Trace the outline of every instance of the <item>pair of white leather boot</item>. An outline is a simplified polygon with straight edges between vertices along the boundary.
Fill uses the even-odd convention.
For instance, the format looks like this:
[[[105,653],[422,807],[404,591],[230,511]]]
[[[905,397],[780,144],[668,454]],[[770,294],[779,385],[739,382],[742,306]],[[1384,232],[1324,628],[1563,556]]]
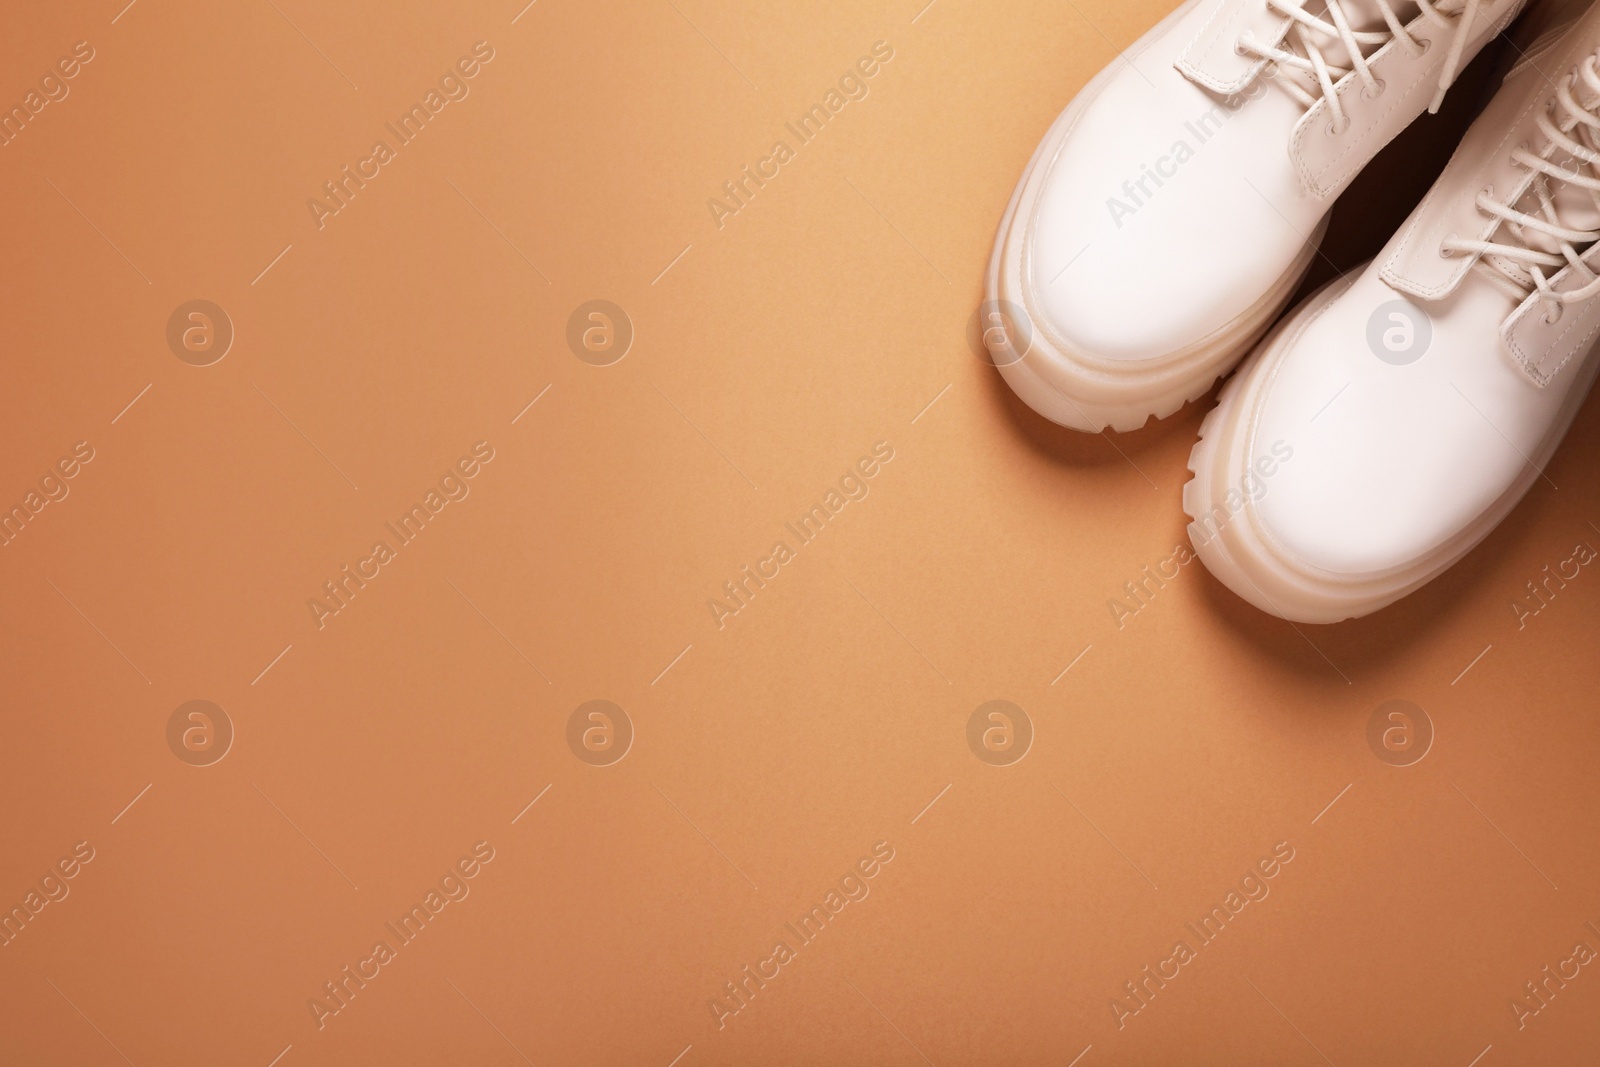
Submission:
[[[1426,197],[1377,257],[1279,317],[1314,260],[1332,203],[1389,140],[1440,100],[1474,55],[1519,16],[1523,0],[1189,0],[1091,81],[1054,124],[1022,176],[1001,224],[980,313],[991,358],[1023,401],[1052,421],[1087,432],[1133,430],[1198,398],[1244,358],[1202,425],[1182,499],[1195,549],[1212,573],[1251,604],[1292,621],[1330,623],[1380,610],[1439,575],[1484,538],[1540,477],[1600,368],[1600,4],[1533,0],[1527,20],[1549,27],[1512,40],[1516,63]]]

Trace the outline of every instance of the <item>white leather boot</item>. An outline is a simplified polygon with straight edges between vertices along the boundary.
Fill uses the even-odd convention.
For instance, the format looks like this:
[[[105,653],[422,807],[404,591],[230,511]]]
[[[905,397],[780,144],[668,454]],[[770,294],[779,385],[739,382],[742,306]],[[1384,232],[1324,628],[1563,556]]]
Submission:
[[[1021,398],[1048,419],[1084,431],[1135,429],[1201,395],[1251,348],[1289,300],[1311,262],[1331,203],[1380,149],[1442,95],[1463,66],[1515,16],[1523,0],[1189,0],[1098,75],[1057,119],[1027,167],[1001,223],[979,315],[989,356]]]
[[[1325,623],[1368,614],[1406,595],[1450,567],[1491,531],[1537,481],[1585,398],[1600,366],[1593,350],[1600,322],[1600,9],[1596,8],[1531,50],[1507,78],[1424,201],[1374,261],[1317,293],[1278,327],[1225,388],[1189,460],[1195,477],[1183,491],[1191,539],[1208,569],[1240,596],[1268,612],[1297,621]]]

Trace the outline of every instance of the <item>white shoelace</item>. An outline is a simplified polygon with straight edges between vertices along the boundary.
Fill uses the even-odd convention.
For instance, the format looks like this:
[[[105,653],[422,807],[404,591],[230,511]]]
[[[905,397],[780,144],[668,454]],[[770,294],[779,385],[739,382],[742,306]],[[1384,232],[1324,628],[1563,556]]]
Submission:
[[[1342,133],[1349,123],[1334,86],[1353,71],[1358,75],[1369,98],[1382,93],[1385,84],[1372,72],[1368,59],[1390,41],[1396,41],[1414,59],[1431,47],[1412,37],[1394,9],[1394,0],[1374,0],[1388,27],[1387,31],[1355,31],[1344,8],[1351,0],[1325,0],[1325,18],[1304,11],[1305,0],[1266,0],[1268,8],[1294,21],[1291,33],[1300,50],[1264,45],[1247,32],[1238,43],[1239,52],[1266,60],[1282,72],[1298,73],[1309,80],[1328,103],[1332,133]],[[1453,33],[1436,94],[1428,110],[1436,112],[1456,77],[1482,0],[1415,0],[1422,14],[1436,27]],[[1274,76],[1274,80],[1309,109],[1320,97],[1288,78]],[[1331,63],[1322,49],[1340,43],[1349,67]]]
[[[1596,214],[1600,216],[1600,81],[1597,55],[1590,55],[1560,86],[1536,121],[1545,140],[1538,153],[1525,144],[1512,152],[1512,162],[1535,173],[1533,183],[1517,202],[1528,206],[1529,212],[1494,199],[1492,187],[1477,195],[1478,210],[1500,220],[1495,230],[1505,229],[1505,240],[1470,240],[1451,235],[1441,245],[1441,253],[1447,256],[1462,252],[1481,256],[1475,266],[1506,293],[1520,302],[1536,292],[1545,303],[1547,324],[1560,318],[1566,305],[1582,302],[1600,293],[1600,278],[1581,257],[1600,237],[1600,228],[1584,228],[1563,217],[1555,199],[1565,186],[1586,192]],[[1561,293],[1552,288],[1545,267],[1553,274],[1569,266],[1585,284]],[[1587,105],[1573,92],[1580,82],[1586,90]],[[1561,165],[1550,159],[1559,153],[1568,158]],[[1537,200],[1538,214],[1533,214],[1529,197]]]

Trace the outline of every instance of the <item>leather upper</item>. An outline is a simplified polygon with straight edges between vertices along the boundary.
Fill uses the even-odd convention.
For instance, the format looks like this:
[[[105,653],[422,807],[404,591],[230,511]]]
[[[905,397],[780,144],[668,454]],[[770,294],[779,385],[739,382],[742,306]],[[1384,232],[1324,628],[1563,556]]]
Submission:
[[[1369,268],[1295,337],[1280,361],[1265,370],[1271,376],[1255,412],[1250,455],[1257,455],[1281,440],[1294,450],[1255,507],[1263,532],[1289,556],[1311,567],[1342,575],[1372,575],[1410,564],[1464,530],[1513,484],[1555,420],[1560,397],[1529,382],[1500,350],[1498,328],[1515,304],[1491,285],[1470,283],[1448,299],[1414,307],[1425,316],[1432,339],[1417,361],[1397,366],[1378,357],[1370,342],[1372,322],[1390,328],[1389,307],[1402,297]]]
[[[1075,117],[1044,167],[1041,191],[1025,236],[1026,296],[1040,327],[1066,348],[1112,362],[1172,359],[1250,311],[1293,266],[1335,198],[1381,147],[1424,110],[1435,91],[1446,48],[1441,42],[1414,60],[1390,42],[1369,60],[1385,85],[1385,93],[1369,101],[1352,75],[1339,88],[1351,125],[1330,136],[1325,100],[1308,110],[1234,47],[1247,29],[1258,42],[1282,39],[1286,19],[1269,11],[1265,0],[1190,0],[1175,18],[1141,39],[1074,104]],[[1520,0],[1485,2],[1467,52],[1468,59],[1520,7]],[[1439,41],[1445,33],[1418,17],[1417,38]]]
[[[1487,215],[1476,207],[1478,193],[1493,184],[1497,199],[1525,184],[1529,171],[1508,163],[1517,145],[1540,140],[1528,118],[1574,65],[1600,45],[1600,7],[1595,7],[1549,53],[1515,70],[1471,130],[1436,186],[1374,262],[1343,293],[1297,317],[1283,344],[1251,375],[1262,375],[1253,409],[1245,413],[1254,450],[1284,440],[1294,451],[1254,510],[1262,534],[1300,564],[1350,578],[1405,568],[1468,533],[1503,499],[1525,486],[1552,451],[1592,378],[1594,338],[1600,325],[1600,297],[1579,304],[1551,323],[1538,296],[1519,301],[1473,267],[1472,255],[1441,256],[1441,243],[1449,234],[1488,234]],[[1384,332],[1396,323],[1407,340],[1427,331],[1426,348],[1400,358],[1379,353]],[[1555,280],[1570,287],[1570,267]]]

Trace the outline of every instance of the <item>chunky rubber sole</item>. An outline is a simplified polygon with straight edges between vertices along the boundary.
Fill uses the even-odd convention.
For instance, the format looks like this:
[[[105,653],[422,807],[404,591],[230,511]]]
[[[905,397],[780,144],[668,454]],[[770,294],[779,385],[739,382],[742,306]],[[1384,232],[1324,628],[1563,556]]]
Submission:
[[[1033,410],[1056,423],[1085,432],[1138,430],[1152,418],[1166,418],[1209,391],[1216,381],[1247,355],[1284,309],[1311,266],[1328,221],[1326,215],[1293,263],[1258,301],[1223,328],[1178,351],[1151,360],[1131,361],[1109,359],[1076,349],[1048,333],[1043,318],[1030,298],[1026,267],[1028,223],[1038,199],[1045,162],[1053,158],[1083,112],[1119,68],[1107,67],[1085,86],[1052,125],[1025,168],[1002,217],[985,280],[985,301],[1020,307],[1030,320],[1031,345],[1021,359],[995,363],[1010,387]],[[1182,17],[1197,0],[1190,0],[1157,26],[1153,33]]]
[[[1193,475],[1181,494],[1191,544],[1208,570],[1235,594],[1265,612],[1297,623],[1330,624],[1371,614],[1399,600],[1429,582],[1463,558],[1500,524],[1539,478],[1581,408],[1600,368],[1600,360],[1588,358],[1550,433],[1510,487],[1475,522],[1425,556],[1386,571],[1352,576],[1327,572],[1295,559],[1262,528],[1252,502],[1246,500],[1237,513],[1228,513],[1225,498],[1230,489],[1237,490],[1252,456],[1254,421],[1250,413],[1257,408],[1279,362],[1307,326],[1355,281],[1356,271],[1321,288],[1283,321],[1224,387],[1213,410],[1206,415],[1187,465]]]

